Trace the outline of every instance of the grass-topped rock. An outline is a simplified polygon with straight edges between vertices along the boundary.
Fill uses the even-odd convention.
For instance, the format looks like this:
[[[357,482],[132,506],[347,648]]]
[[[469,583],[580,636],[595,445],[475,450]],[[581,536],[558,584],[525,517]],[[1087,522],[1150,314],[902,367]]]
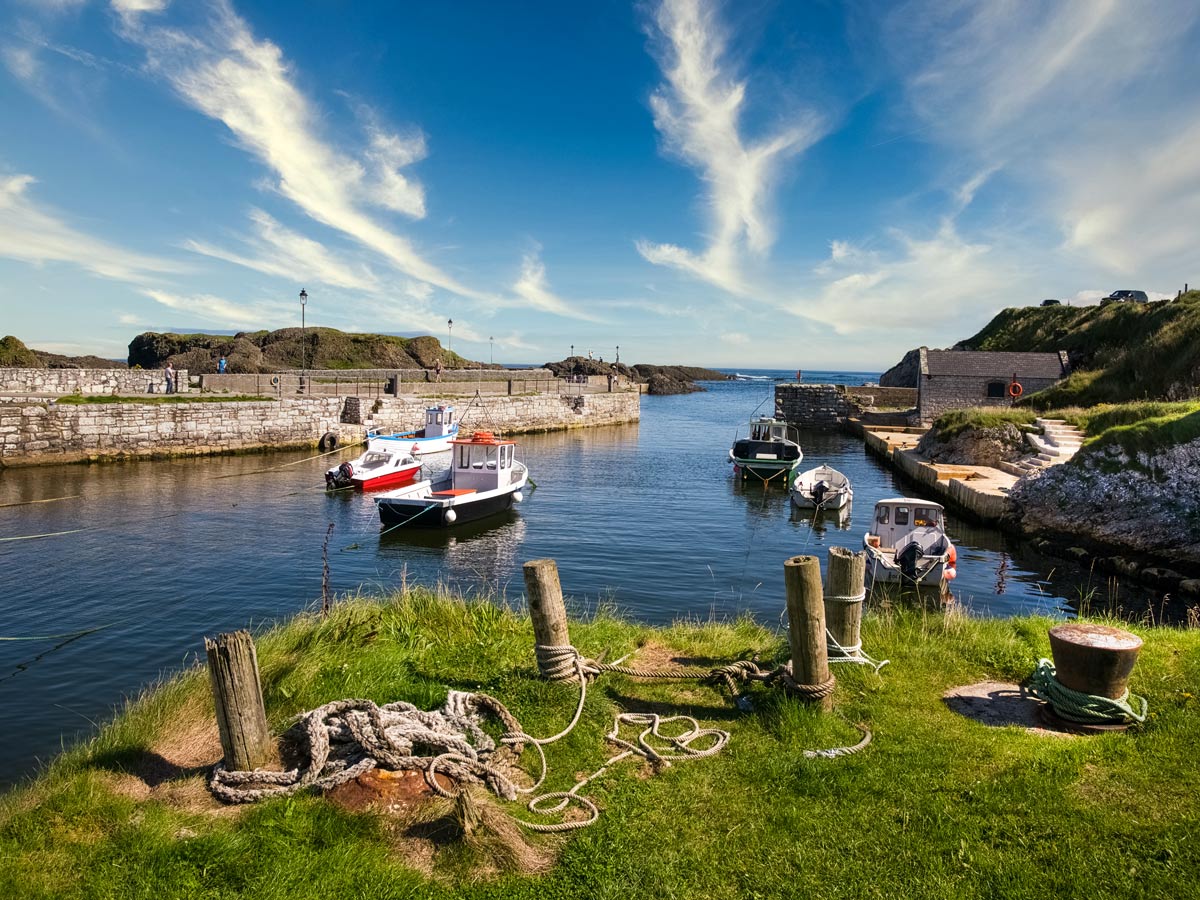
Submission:
[[[594,826],[565,835],[533,835],[515,825],[529,810],[481,793],[469,832],[449,803],[356,805],[307,794],[233,808],[216,802],[206,788],[206,774],[221,754],[205,672],[191,668],[131,703],[95,739],[53,761],[36,780],[10,793],[0,805],[0,893],[20,898],[182,897],[326,898],[330,897],[515,898],[578,897],[926,897],[1191,896],[1200,892],[1200,846],[1195,839],[1194,750],[1199,738],[1200,631],[1134,626],[1145,642],[1131,685],[1150,700],[1151,717],[1140,731],[1083,738],[1039,733],[1017,726],[991,727],[958,714],[942,698],[949,689],[983,681],[1020,682],[1048,652],[1047,619],[980,620],[894,608],[869,609],[862,629],[865,649],[892,662],[878,674],[864,666],[838,668],[833,714],[822,714],[761,685],[752,688],[753,711],[738,711],[718,689],[693,682],[652,682],[608,674],[591,685],[579,724],[566,738],[547,747],[547,790],[566,790],[617,752],[604,738],[617,711],[685,713],[733,735],[718,755],[657,770],[635,759],[617,763],[584,790],[601,811]],[[529,618],[488,600],[460,600],[417,590],[382,601],[337,603],[328,618],[308,614],[259,637],[259,658],[269,723],[281,734],[295,715],[335,699],[407,700],[425,710],[442,705],[450,688],[485,692],[503,702],[531,735],[553,736],[572,719],[579,688],[536,678]],[[755,652],[768,664],[787,653],[784,636],[747,620],[647,628],[603,613],[571,626],[573,642],[588,656],[663,664],[711,664]],[[856,722],[872,728],[875,741],[861,753],[838,759],[809,759],[803,751],[854,743]]]

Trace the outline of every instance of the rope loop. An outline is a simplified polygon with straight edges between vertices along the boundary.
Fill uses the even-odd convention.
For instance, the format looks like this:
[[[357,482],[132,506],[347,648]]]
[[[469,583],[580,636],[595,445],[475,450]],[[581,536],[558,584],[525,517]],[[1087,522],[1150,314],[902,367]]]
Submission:
[[[1143,724],[1148,711],[1148,701],[1143,697],[1131,694],[1127,687],[1121,697],[1115,699],[1074,690],[1063,685],[1056,677],[1056,670],[1052,661],[1042,658],[1029,680],[1029,690],[1034,696],[1047,702],[1060,718],[1076,723],[1098,725],[1125,724]],[[1138,702],[1139,710],[1134,710],[1131,700]]]

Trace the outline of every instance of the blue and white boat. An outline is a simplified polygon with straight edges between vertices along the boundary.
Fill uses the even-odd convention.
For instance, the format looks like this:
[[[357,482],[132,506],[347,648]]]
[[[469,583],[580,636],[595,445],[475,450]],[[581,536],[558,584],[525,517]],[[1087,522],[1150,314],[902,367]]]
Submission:
[[[453,406],[444,404],[427,408],[426,412],[425,425],[421,429],[405,432],[395,432],[388,434],[369,430],[367,435],[369,450],[386,451],[406,453],[416,457],[448,451],[451,447],[451,442],[458,437],[459,427]]]

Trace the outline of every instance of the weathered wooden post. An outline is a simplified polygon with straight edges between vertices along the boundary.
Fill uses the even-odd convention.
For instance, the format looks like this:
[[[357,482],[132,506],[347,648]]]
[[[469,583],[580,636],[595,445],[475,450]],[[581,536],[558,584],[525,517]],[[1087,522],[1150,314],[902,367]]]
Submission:
[[[792,677],[802,697],[809,693],[811,699],[819,701],[822,709],[832,709],[832,679],[829,668],[826,641],[826,626],[819,558],[812,556],[795,556],[784,561],[784,572],[787,608],[789,619],[789,639],[792,663]]]
[[[540,559],[525,562],[523,571],[535,639],[535,649],[540,674],[550,680],[575,680],[577,676],[573,656],[561,650],[571,647],[565,605],[556,562],[552,559]]]
[[[824,608],[828,632],[828,654],[830,659],[843,658],[858,658],[861,650],[861,626],[863,602],[865,597],[865,551],[855,552],[843,547],[831,547],[829,551],[828,570],[828,589],[824,595]]]
[[[225,768],[232,771],[252,770],[268,762],[272,754],[272,741],[265,713],[254,643],[249,633],[242,631],[219,635],[215,641],[205,637],[208,666],[223,754]]]

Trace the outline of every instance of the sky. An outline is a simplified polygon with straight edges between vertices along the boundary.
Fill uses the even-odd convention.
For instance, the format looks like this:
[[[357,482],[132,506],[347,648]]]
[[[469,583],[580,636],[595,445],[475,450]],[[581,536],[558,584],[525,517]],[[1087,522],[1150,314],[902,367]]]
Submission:
[[[1120,287],[1167,297],[1200,278],[1200,78],[1200,5],[1192,0],[918,1],[748,0],[370,2],[366,0],[0,0],[0,330],[38,349],[122,358],[141,331],[231,332],[290,327],[304,323],[353,331],[435,335],[471,359],[536,363],[584,353],[624,361],[759,368],[883,370],[913,346],[945,347],[974,333],[1000,309],[1054,299],[1087,304]]]

